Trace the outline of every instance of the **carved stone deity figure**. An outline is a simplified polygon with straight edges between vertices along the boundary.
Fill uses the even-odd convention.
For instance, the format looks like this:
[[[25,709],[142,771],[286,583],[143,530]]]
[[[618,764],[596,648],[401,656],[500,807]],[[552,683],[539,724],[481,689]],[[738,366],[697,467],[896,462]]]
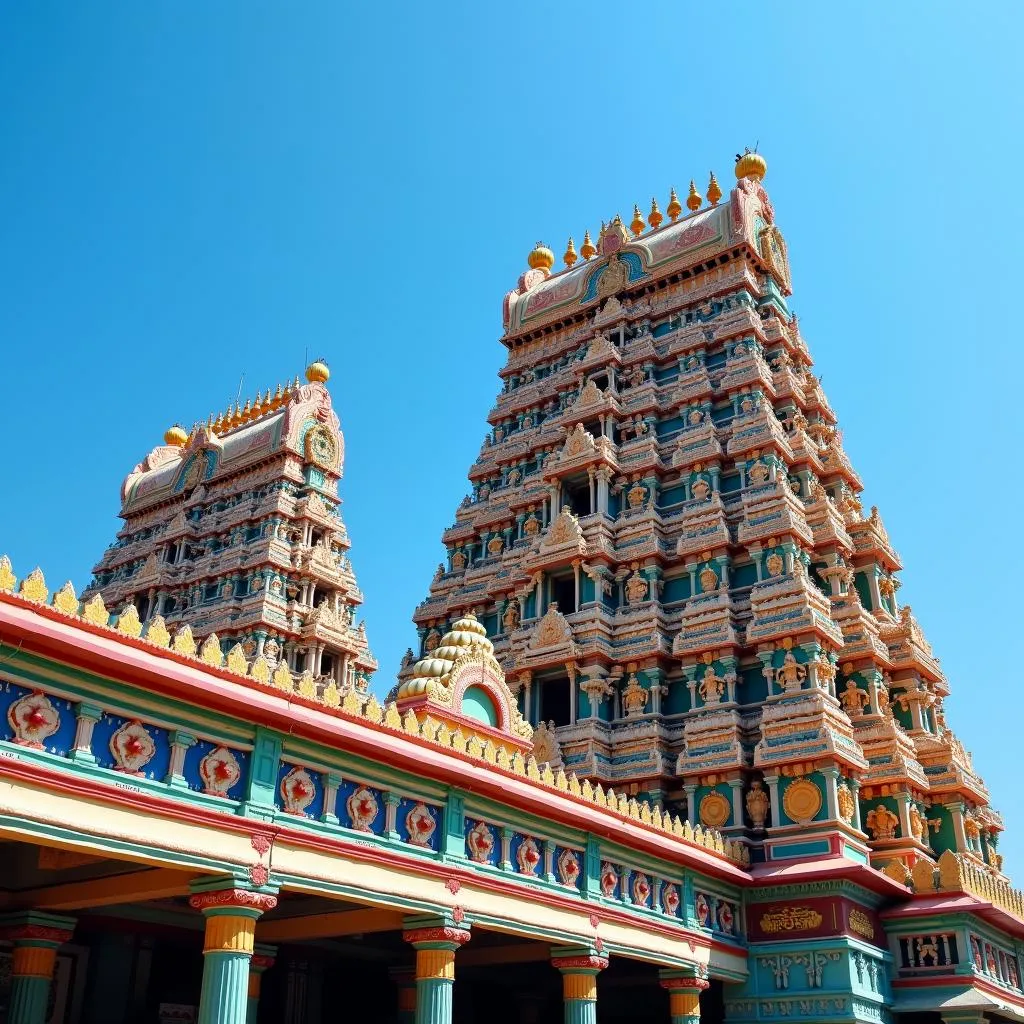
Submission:
[[[787,650],[782,665],[775,671],[775,681],[782,686],[785,692],[794,692],[800,690],[807,674],[806,668],[797,662],[792,650]]]
[[[851,718],[861,716],[870,701],[868,694],[859,687],[854,679],[846,680],[844,691],[840,697],[845,711]]]
[[[891,811],[883,804],[879,803],[867,816],[866,822],[875,840],[885,840],[895,838],[899,821],[898,816]]]
[[[691,492],[695,501],[703,501],[710,498],[712,489],[709,483],[702,477],[694,481],[691,487]]]
[[[919,842],[925,842],[925,822],[920,812],[916,806],[912,805],[909,812],[910,828],[912,836]]]
[[[502,618],[503,625],[506,632],[511,632],[518,628],[520,619],[519,604],[517,600],[510,600]]]
[[[719,703],[725,689],[725,681],[722,677],[718,677],[715,672],[713,666],[708,665],[703,674],[699,689],[700,696],[706,705],[715,705]]]
[[[645,711],[649,697],[649,691],[643,687],[635,673],[631,673],[622,694],[622,704],[627,718],[640,715]]]
[[[855,810],[855,799],[851,790],[848,785],[844,782],[837,788],[837,803],[839,814],[842,820],[848,824],[852,824]]]
[[[770,798],[763,788],[761,781],[752,781],[750,790],[746,793],[745,802],[747,812],[755,829],[764,829],[770,806]]]
[[[533,743],[533,755],[539,765],[549,764],[554,765],[561,765],[560,747],[555,734],[555,723],[551,721],[546,723],[542,721],[534,730],[532,739]]]
[[[635,604],[646,600],[648,596],[649,583],[639,572],[635,571],[630,576],[626,582],[626,596],[628,604]]]

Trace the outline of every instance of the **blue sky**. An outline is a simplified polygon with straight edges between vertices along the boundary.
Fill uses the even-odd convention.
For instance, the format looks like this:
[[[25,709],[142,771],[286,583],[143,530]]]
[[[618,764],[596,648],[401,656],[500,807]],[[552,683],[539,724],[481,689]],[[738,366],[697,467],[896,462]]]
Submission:
[[[115,533],[120,481],[177,419],[189,423],[233,401],[242,373],[249,393],[301,372],[306,352],[327,356],[348,450],[343,496],[371,642],[382,664],[377,688],[385,690],[414,634],[409,615],[425,593],[498,388],[500,307],[538,237],[556,249],[611,216],[715,173],[728,188],[734,152],[758,141],[770,164],[766,183],[790,248],[797,311],[852,457],[906,564],[901,599],[913,605],[954,686],[947,712],[1008,818],[1002,849],[1020,881],[1024,860],[1016,746],[1023,707],[1019,668],[1021,435],[1015,397],[1023,369],[1018,308],[1022,213],[1015,180],[1023,161],[1017,41],[1024,28],[1024,5],[931,3],[785,4],[381,4],[220,2],[37,2],[0,4],[0,142],[0,319],[5,387],[0,409],[7,500],[0,507],[0,542],[21,574],[40,563],[51,584],[88,582],[90,568]]]

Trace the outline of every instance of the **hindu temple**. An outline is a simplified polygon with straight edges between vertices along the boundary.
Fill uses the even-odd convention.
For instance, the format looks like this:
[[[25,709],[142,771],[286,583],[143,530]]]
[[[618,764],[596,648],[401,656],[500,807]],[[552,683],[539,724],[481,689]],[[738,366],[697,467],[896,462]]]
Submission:
[[[501,308],[506,363],[467,490],[442,538],[445,555],[413,616],[417,636],[395,680],[379,678],[341,511],[344,441],[324,359],[297,378],[165,435],[123,480],[119,531],[81,594],[0,560],[0,1022],[26,1024],[322,1024],[348,1018],[405,1024],[774,1024],[994,1024],[1024,1020],[1024,896],[1006,877],[998,847],[1003,821],[943,707],[951,686],[900,588],[901,560],[843,447],[841,431],[793,312],[787,247],[764,183],[768,162],[750,150],[738,155],[728,195],[715,176],[628,218],[613,213],[561,257],[539,242]]]

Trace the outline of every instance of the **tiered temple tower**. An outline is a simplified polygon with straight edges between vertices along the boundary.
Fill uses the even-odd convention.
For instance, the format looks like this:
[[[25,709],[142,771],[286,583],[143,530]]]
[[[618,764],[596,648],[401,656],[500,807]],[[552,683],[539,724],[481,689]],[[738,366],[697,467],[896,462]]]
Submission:
[[[122,490],[124,528],[94,570],[94,581],[87,594],[101,592],[108,609],[133,604],[140,619],[162,614],[169,626],[188,625],[198,641],[215,633],[225,651],[239,643],[248,658],[262,656],[272,668],[281,660],[294,672],[311,673],[318,684],[333,680],[342,693],[353,687],[364,692],[377,665],[369,649],[364,625],[354,620],[362,600],[348,556],[349,539],[341,518],[338,486],[343,466],[344,441],[326,384],[330,372],[320,360],[307,367],[307,385],[295,381],[186,430],[176,425],[165,434],[165,444],[154,449],[126,478]]]
[[[471,610],[481,617],[546,760],[749,841],[756,855],[774,860],[838,853],[904,871],[949,849],[998,874],[1000,818],[942,711],[948,684],[909,607],[897,603],[899,561],[877,510],[862,511],[862,483],[843,449],[840,432],[787,299],[792,291],[786,247],[763,183],[765,159],[749,151],[736,159],[736,186],[725,200],[713,173],[703,199],[692,182],[685,210],[673,190],[664,217],[655,201],[646,222],[637,207],[628,226],[617,215],[577,251],[571,238],[559,272],[549,249],[539,244],[502,310],[508,361],[480,455],[469,473],[472,488],[443,537],[448,552],[414,617],[425,657],[455,620]]]

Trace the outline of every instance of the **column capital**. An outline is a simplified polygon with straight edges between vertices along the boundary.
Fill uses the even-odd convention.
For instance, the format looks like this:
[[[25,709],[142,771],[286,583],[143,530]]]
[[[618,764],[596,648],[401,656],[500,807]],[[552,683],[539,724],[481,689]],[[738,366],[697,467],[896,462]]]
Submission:
[[[595,954],[579,954],[564,956],[552,956],[551,964],[563,973],[591,973],[595,974],[607,968],[609,963],[608,958]]]
[[[0,936],[18,944],[49,945],[55,948],[71,940],[76,923],[74,918],[37,911],[21,911],[0,916]]]
[[[417,949],[424,948],[450,949],[453,951],[471,939],[470,929],[453,926],[440,925],[431,927],[412,928],[404,930],[402,934],[403,940],[411,944]]]
[[[229,888],[195,893],[190,898],[189,903],[192,908],[201,911],[205,914],[236,912],[245,916],[259,916],[277,906],[277,896],[269,893],[259,893],[237,888]]]

